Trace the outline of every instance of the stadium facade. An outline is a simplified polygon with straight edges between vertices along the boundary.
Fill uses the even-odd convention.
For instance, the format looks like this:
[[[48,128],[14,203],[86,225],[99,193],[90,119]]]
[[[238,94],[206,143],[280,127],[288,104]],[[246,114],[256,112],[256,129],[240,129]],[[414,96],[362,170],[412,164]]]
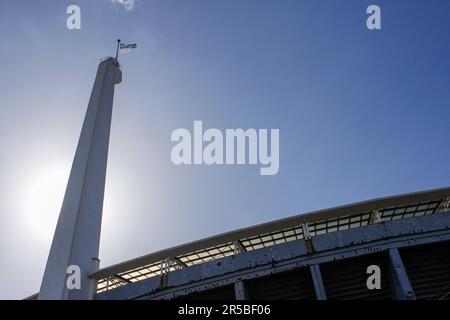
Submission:
[[[373,200],[295,216],[223,234],[154,253],[102,269],[90,275],[99,283],[94,299],[229,299],[233,300],[272,299],[397,299],[405,300],[424,299],[450,299],[450,188],[446,188]],[[368,276],[367,267],[371,265],[378,265],[381,270],[381,289],[369,290],[366,284]]]

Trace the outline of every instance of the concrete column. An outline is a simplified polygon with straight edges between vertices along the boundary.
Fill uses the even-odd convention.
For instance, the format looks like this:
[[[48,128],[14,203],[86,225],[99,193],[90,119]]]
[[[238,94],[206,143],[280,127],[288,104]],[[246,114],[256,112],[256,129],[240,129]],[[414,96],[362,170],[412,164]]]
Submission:
[[[70,174],[63,202],[46,266],[38,297],[40,299],[92,299],[96,289],[96,282],[88,277],[89,274],[99,269],[98,257],[107,160],[114,91],[114,85],[121,82],[121,73],[117,61],[111,57],[100,63],[91,95]],[[69,276],[66,272],[69,265],[79,266],[81,273],[81,288],[69,290],[66,285],[66,281]]]
[[[247,291],[243,282],[244,281],[238,281],[234,283],[235,292],[235,296],[236,300],[247,300],[249,299]]]
[[[405,268],[398,250],[397,248],[392,248],[394,249],[389,249],[389,266],[391,274],[391,279],[394,291],[395,297],[398,300],[416,300],[416,298]]]
[[[315,290],[317,300],[327,300],[326,292],[324,286],[319,265],[310,265],[310,270]]]

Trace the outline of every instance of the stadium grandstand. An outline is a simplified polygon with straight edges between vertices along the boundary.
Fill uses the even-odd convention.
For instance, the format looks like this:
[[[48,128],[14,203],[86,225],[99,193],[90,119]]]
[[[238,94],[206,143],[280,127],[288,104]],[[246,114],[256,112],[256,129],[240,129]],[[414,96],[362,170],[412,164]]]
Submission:
[[[210,300],[223,299],[238,300],[307,299],[399,299],[404,300],[425,299],[450,300],[450,188],[439,189],[372,200],[298,215],[222,234],[153,253],[98,270],[91,275],[97,282],[97,292],[93,299],[199,299]],[[368,277],[367,268],[371,264],[380,268],[381,287],[369,290],[366,283]]]

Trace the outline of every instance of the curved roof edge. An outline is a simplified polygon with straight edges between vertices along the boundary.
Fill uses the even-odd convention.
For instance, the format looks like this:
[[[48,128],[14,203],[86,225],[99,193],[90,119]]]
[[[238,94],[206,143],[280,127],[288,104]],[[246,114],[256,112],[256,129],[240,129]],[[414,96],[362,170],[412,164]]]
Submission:
[[[375,210],[382,208],[432,200],[441,199],[450,196],[450,187],[442,188],[410,193],[400,195],[383,197],[365,201],[309,212],[288,217],[220,234],[162,250],[107,267],[101,269],[91,274],[90,277],[99,279],[118,274],[122,272],[148,265],[169,257],[175,257],[183,254],[210,247],[278,230],[300,225],[306,223],[311,223],[339,217],[344,215],[348,215]]]

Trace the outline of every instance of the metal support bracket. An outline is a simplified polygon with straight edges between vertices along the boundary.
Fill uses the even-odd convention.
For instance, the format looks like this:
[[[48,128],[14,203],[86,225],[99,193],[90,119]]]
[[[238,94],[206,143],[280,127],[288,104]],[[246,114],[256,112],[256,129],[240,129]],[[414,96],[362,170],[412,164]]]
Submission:
[[[371,210],[370,220],[370,224],[374,224],[382,222],[381,221],[381,214],[379,210],[373,210],[372,212]]]
[[[235,240],[233,243],[234,250],[234,254],[237,254],[241,253],[246,252],[246,250],[244,246],[243,246],[239,240]]]
[[[301,226],[303,232],[303,236],[305,241],[306,249],[307,252],[310,253],[314,252],[314,247],[312,241],[312,236],[311,236],[309,231],[309,227],[307,223],[303,224]]]

